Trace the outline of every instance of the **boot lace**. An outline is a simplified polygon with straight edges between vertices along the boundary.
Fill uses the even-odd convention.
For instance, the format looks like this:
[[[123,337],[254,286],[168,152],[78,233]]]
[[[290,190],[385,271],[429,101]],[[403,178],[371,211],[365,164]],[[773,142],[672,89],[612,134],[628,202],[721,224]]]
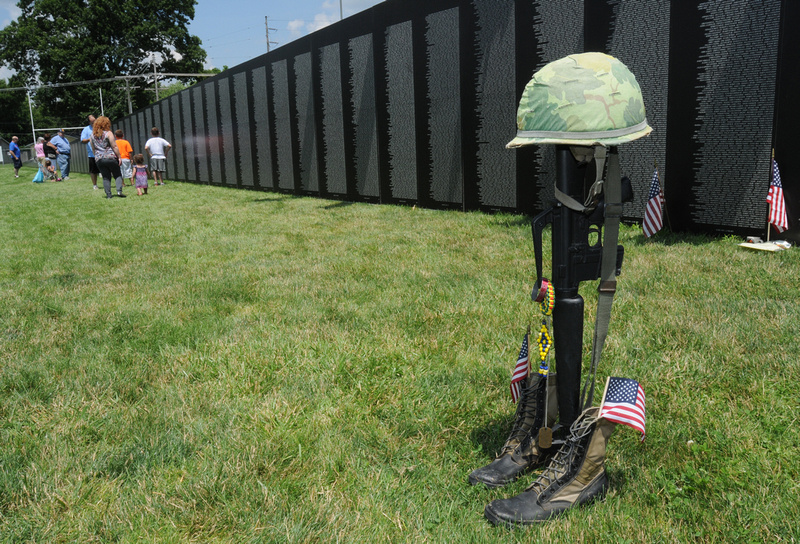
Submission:
[[[524,450],[532,438],[532,431],[538,430],[543,424],[544,399],[541,393],[546,385],[546,380],[537,377],[535,383],[523,388],[515,416],[515,421],[510,434],[498,457],[512,452],[517,448]]]
[[[571,425],[569,437],[556,454],[538,478],[528,487],[525,491],[535,491],[540,498],[546,497],[549,491],[554,490],[570,477],[582,458],[588,442],[587,438],[591,435],[596,419],[595,417],[581,417]]]

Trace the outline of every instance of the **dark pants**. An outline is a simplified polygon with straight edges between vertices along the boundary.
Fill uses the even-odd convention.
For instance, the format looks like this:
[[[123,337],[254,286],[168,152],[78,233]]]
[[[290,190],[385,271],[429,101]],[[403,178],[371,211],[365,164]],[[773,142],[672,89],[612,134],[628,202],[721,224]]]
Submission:
[[[123,182],[118,159],[96,159],[95,161],[103,179],[103,185],[107,196],[113,196],[111,192],[111,179],[113,175],[116,182],[117,195],[122,192]]]

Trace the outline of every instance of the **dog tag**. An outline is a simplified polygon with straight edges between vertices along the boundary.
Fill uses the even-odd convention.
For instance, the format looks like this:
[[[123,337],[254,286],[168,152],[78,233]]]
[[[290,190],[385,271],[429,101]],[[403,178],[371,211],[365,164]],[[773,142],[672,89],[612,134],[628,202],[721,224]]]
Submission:
[[[549,449],[552,445],[552,429],[548,427],[542,427],[539,431],[539,438],[538,443],[539,447],[543,449]]]

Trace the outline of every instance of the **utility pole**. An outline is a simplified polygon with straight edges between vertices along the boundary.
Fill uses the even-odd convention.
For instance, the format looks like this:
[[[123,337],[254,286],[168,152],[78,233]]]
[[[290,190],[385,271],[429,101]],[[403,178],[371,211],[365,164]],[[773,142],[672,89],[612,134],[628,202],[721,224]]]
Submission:
[[[269,35],[270,31],[277,32],[277,29],[271,28],[269,27],[268,20],[268,16],[265,16],[266,33],[267,51],[268,52],[270,52],[270,45],[273,44],[277,45],[278,43],[279,42],[270,41],[270,39]]]
[[[158,85],[158,75],[156,69],[155,58],[155,54],[153,53],[151,57],[152,61],[154,81],[155,93],[156,102],[157,101],[159,100]]]
[[[130,92],[130,87],[129,78],[125,78],[126,88],[126,92],[128,105],[129,115],[132,114],[132,104]]]
[[[343,0],[339,0],[340,8],[340,22],[343,18],[342,1]]]
[[[27,95],[31,120],[31,124],[33,140],[33,144],[36,144],[36,140],[34,120],[32,109],[32,103],[30,94],[30,90],[28,88],[27,93]]]

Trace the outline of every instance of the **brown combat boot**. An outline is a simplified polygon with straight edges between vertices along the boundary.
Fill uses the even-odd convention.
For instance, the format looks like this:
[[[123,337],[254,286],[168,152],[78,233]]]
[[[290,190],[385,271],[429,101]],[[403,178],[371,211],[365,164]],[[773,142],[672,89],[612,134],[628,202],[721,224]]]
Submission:
[[[526,380],[517,407],[513,428],[504,446],[493,462],[472,472],[468,478],[471,485],[483,484],[491,488],[500,487],[513,481],[529,470],[544,463],[548,457],[549,452],[539,447],[539,429],[545,426],[551,427],[557,418],[558,408],[556,389],[556,374],[552,372],[547,380],[538,374],[531,374]],[[547,422],[545,422],[545,402],[547,402]]]
[[[552,459],[538,479],[521,494],[512,498],[492,501],[485,509],[485,515],[490,522],[496,525],[529,525],[546,520],[576,506],[603,496],[609,485],[604,464],[607,442],[616,425],[603,418],[597,419],[599,408],[593,407],[584,411],[570,428],[569,438]]]

